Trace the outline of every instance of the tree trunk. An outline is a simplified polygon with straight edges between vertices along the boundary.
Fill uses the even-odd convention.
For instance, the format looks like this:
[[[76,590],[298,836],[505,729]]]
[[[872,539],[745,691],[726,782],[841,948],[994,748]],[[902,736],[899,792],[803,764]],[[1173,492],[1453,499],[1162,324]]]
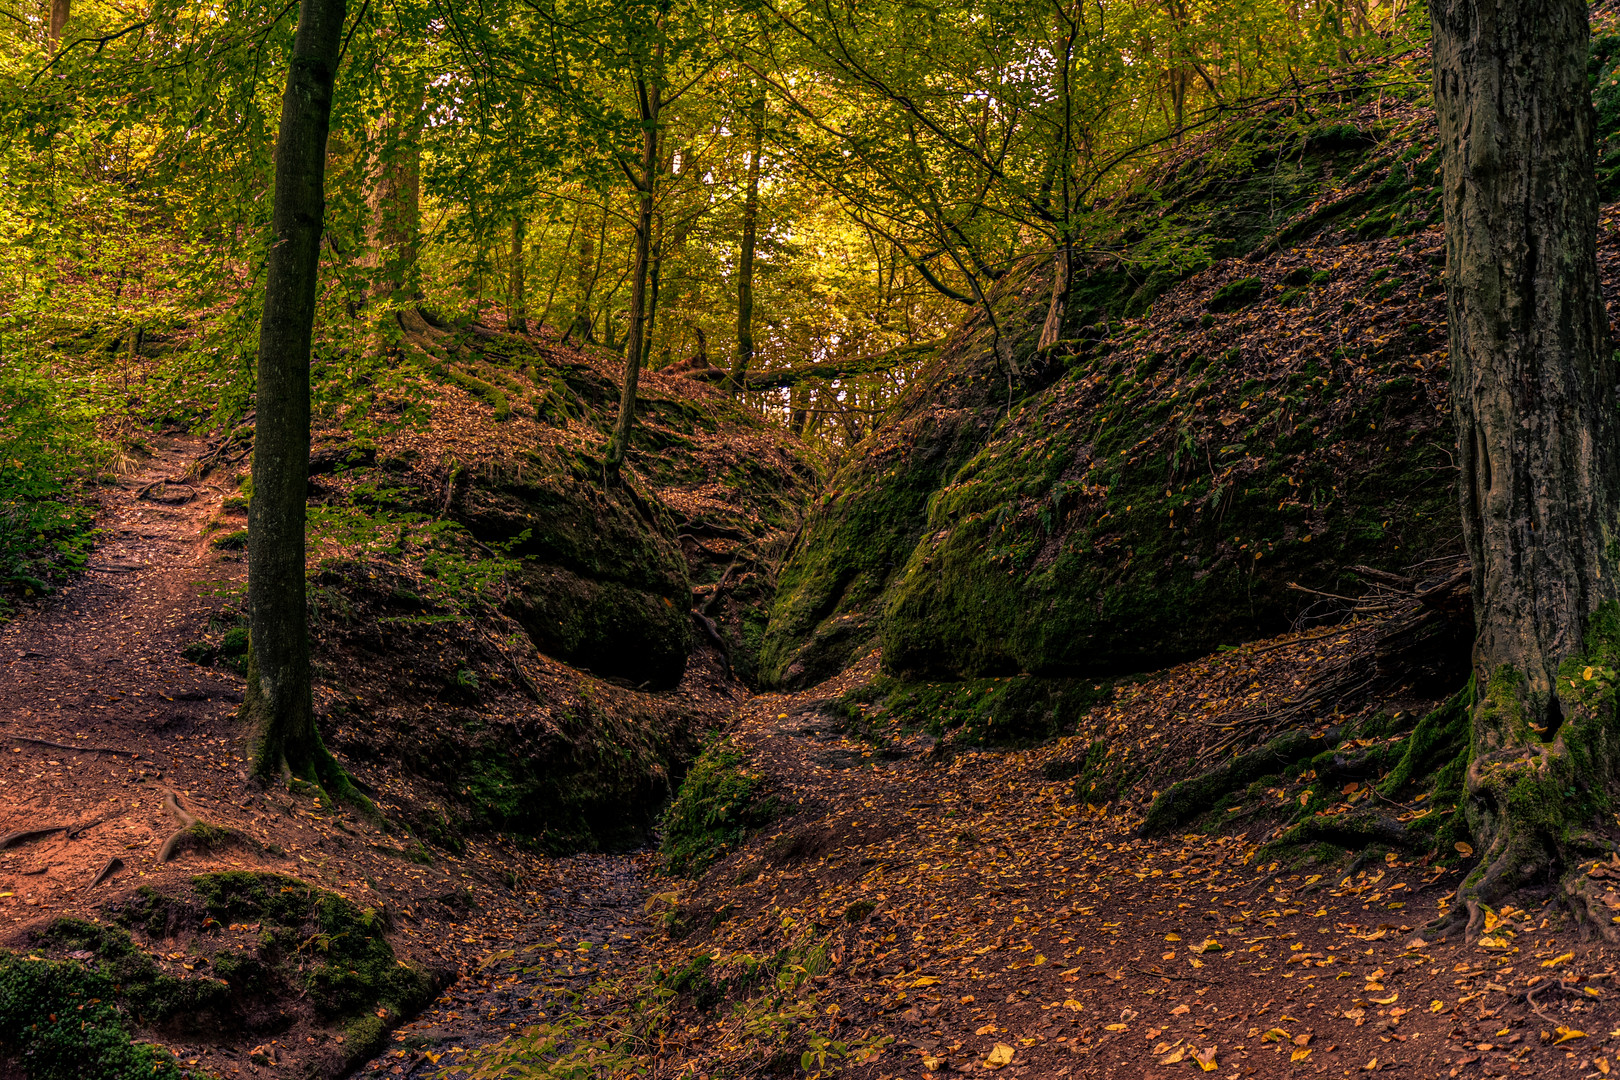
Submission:
[[[598,253],[601,246],[588,229],[581,230],[576,266],[576,303],[574,317],[564,338],[565,342],[571,337],[583,342],[591,339],[593,319],[590,310],[590,302],[599,270],[600,260]],[[600,230],[604,236],[608,212],[604,195],[600,224]]]
[[[750,150],[742,221],[738,284],[737,352],[733,367],[731,385],[733,393],[740,393],[746,385],[747,375],[754,357],[753,324],[753,283],[764,121],[765,98],[762,94],[756,97],[749,110],[750,126]]]
[[[418,301],[421,297],[417,263],[420,245],[420,140],[426,84],[417,79],[402,92],[396,111],[375,135],[378,145],[371,162],[372,188],[368,199],[372,216],[369,227],[374,272],[370,289],[371,299],[399,304]]]
[[[507,330],[518,333],[525,333],[527,329],[525,301],[525,218],[520,209],[514,216],[512,221],[507,314]]]
[[[1583,0],[1442,0],[1432,8],[1436,100],[1443,157],[1453,401],[1459,439],[1460,492],[1476,615],[1472,760],[1467,777],[1469,822],[1484,857],[1464,883],[1446,926],[1480,927],[1482,905],[1547,887],[1582,857],[1584,827],[1609,794],[1620,749],[1613,688],[1620,656],[1620,588],[1620,430],[1616,409],[1620,369],[1611,354],[1596,262],[1597,197],[1594,174],[1594,116],[1586,76],[1589,21]],[[1572,899],[1584,894],[1573,878],[1565,884]],[[1606,909],[1598,926],[1612,934]]]
[[[275,150],[275,185],[264,302],[257,356],[256,424],[248,542],[249,666],[242,714],[252,727],[251,774],[263,781],[278,781],[290,775],[336,787],[341,795],[353,792],[342,772],[324,748],[314,723],[306,600],[305,518],[310,431],[310,352],[316,300],[319,247],[323,227],[326,144],[346,0],[302,0]]]
[[[59,47],[70,17],[70,8],[71,0],[51,0],[50,6],[48,31],[50,51],[54,53]]]
[[[642,365],[647,366],[651,354],[658,310],[666,240],[664,215],[660,213],[656,215],[657,221],[655,239],[652,250],[648,289],[647,311],[642,352]]]
[[[635,237],[636,244],[625,358],[625,373],[617,424],[608,448],[604,466],[610,479],[616,476],[625,459],[634,421],[637,391],[646,323],[646,307],[652,225],[658,162],[658,122],[661,88],[638,79],[636,87],[643,127],[642,173],[637,182],[639,203]]]

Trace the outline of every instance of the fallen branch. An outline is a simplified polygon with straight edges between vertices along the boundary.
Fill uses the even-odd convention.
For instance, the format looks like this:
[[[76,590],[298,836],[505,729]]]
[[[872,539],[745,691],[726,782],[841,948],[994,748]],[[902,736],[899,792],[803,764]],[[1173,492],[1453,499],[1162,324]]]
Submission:
[[[9,733],[0,733],[0,739],[83,753],[105,753],[138,758],[142,755],[138,752],[106,747],[81,746],[61,743],[43,739]]]
[[[829,379],[888,371],[903,364],[917,361],[943,344],[943,339],[905,345],[876,354],[797,365],[776,371],[748,372],[744,389],[751,391],[788,388],[809,379]],[[721,382],[731,379],[731,371],[722,368],[709,367],[671,373],[702,381]]]

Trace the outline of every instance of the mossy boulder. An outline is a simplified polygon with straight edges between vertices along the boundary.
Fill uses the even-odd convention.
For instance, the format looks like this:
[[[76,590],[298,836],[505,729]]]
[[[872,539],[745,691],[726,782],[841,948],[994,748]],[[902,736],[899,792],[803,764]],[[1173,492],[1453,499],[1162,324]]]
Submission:
[[[1259,264],[1217,267],[1177,288],[1110,350],[1075,358],[1069,378],[1012,411],[988,442],[931,501],[923,536],[888,591],[882,638],[887,666],[908,677],[979,676],[1022,672],[1095,674],[1144,669],[1285,629],[1324,593],[1342,596],[1364,591],[1350,567],[1361,565],[1392,571],[1458,548],[1440,286],[1427,253],[1437,234],[1413,246],[1390,240],[1313,255],[1283,253]],[[1193,317],[1239,273],[1241,282],[1261,281],[1265,298],[1204,328]],[[1329,260],[1359,265],[1300,301],[1284,301],[1286,277]],[[1392,278],[1398,287],[1368,303],[1367,295]]]
[[[558,469],[541,455],[532,455],[515,470],[476,469],[457,487],[449,511],[480,542],[501,548],[518,560],[507,608],[542,651],[595,673],[668,687],[679,680],[692,645],[691,586],[672,520],[665,508],[626,485],[604,486],[598,477],[586,478]]]

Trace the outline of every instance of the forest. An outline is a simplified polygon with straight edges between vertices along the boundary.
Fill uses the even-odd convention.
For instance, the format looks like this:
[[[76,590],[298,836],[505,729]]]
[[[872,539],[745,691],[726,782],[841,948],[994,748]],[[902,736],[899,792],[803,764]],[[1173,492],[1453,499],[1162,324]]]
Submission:
[[[907,1078],[996,1072],[1034,1078],[1610,1076],[1620,1064],[1620,8],[1610,0],[263,0],[0,0],[0,1080]]]

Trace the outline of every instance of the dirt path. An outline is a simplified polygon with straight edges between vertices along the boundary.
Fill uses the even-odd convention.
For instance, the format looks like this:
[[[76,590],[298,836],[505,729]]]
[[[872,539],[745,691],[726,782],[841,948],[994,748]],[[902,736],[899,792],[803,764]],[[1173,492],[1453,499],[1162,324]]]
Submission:
[[[161,839],[176,828],[161,801],[170,783],[184,791],[203,776],[231,776],[238,768],[230,719],[240,697],[240,681],[229,673],[199,666],[181,657],[185,646],[201,638],[222,594],[243,577],[243,563],[224,559],[207,544],[206,525],[220,515],[223,492],[204,482],[177,483],[203,445],[192,439],[161,440],[145,466],[105,492],[101,527],[105,532],[82,577],[0,632],[0,833],[59,825],[75,826],[72,838],[60,834],[0,852],[0,926],[71,905],[110,858],[124,862],[112,881],[145,872]]]
[[[553,964],[504,967],[478,1000],[528,1002],[536,1022],[608,1045],[652,985],[646,971],[693,972],[694,978],[659,984],[680,987],[663,1040],[637,1059],[668,1076],[794,1075],[799,1052],[820,1038],[852,1055],[832,1064],[842,1075],[873,1080],[947,1072],[1140,1080],[1212,1072],[1224,1078],[1386,1074],[1409,1077],[1608,1075],[1617,1038],[1613,951],[1578,939],[1553,908],[1514,915],[1497,947],[1417,944],[1411,936],[1456,888],[1456,873],[1394,857],[1344,874],[1258,862],[1254,837],[1191,834],[1163,842],[1135,838],[1133,817],[1076,804],[1066,783],[1045,780],[1045,764],[1077,750],[1065,740],[1029,752],[942,751],[926,736],[850,738],[828,709],[833,697],[872,674],[869,665],[805,694],[757,696],[744,706],[733,735],[794,812],[695,882],[684,884],[667,932],[632,934],[643,979],[586,995]],[[780,1043],[781,998],[763,998],[747,974],[775,957],[817,955],[822,959],[799,986],[793,1034]],[[460,1075],[477,1046],[433,1071],[423,1061],[370,1075]]]

